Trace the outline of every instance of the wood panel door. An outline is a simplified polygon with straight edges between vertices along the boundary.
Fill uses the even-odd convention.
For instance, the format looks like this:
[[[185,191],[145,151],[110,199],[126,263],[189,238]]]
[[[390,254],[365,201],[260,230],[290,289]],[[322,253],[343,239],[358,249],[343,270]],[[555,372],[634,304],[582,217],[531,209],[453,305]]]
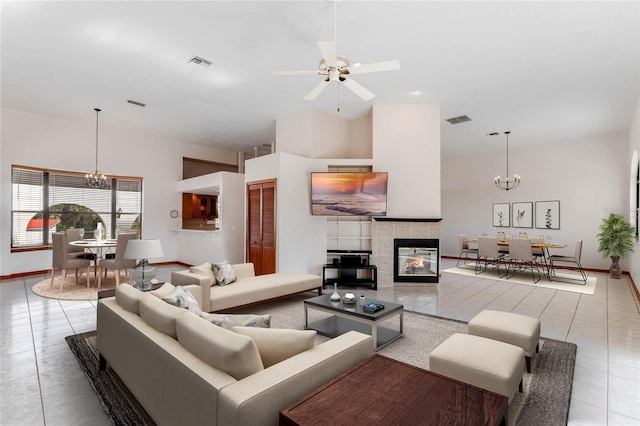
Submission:
[[[253,263],[256,275],[261,275],[276,272],[276,179],[247,183],[247,189],[248,222],[247,227],[247,261]]]

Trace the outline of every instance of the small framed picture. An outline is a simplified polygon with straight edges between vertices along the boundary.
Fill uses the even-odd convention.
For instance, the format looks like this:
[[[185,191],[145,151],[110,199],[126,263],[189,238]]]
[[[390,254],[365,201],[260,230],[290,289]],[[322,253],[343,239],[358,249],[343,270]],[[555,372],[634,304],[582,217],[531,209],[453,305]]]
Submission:
[[[559,200],[554,200],[550,201],[535,201],[535,227],[538,229],[553,229],[555,230],[560,229],[560,204]]]
[[[492,211],[492,222],[494,227],[510,227],[510,203],[494,203]]]
[[[518,203],[512,203],[513,228],[533,228],[533,202],[516,202]]]

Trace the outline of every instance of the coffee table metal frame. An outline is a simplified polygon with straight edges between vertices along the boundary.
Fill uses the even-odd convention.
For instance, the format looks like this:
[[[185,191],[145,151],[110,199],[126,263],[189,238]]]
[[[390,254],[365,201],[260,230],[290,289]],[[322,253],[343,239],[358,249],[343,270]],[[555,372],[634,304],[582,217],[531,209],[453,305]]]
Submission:
[[[341,302],[332,302],[328,293],[304,301],[304,308],[305,328],[315,330],[320,334],[330,337],[334,337],[353,330],[373,336],[374,351],[377,351],[403,336],[403,328],[404,308],[402,304],[376,300],[367,298],[367,303],[374,302],[386,305],[383,310],[373,313],[364,312],[360,303],[352,304],[345,304]],[[308,312],[310,308],[332,314],[332,316],[316,321],[310,324]],[[399,330],[393,330],[379,325],[380,321],[399,315]]]

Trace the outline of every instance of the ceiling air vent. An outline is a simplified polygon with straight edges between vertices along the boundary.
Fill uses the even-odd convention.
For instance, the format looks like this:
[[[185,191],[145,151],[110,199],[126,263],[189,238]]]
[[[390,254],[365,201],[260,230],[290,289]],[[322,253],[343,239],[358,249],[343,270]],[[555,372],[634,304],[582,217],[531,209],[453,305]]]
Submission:
[[[212,65],[212,62],[201,57],[197,56],[192,56],[188,61],[188,63],[192,63],[198,65],[205,66],[203,67],[208,67]]]
[[[468,116],[464,115],[460,116],[447,119],[445,120],[448,122],[453,125],[466,122],[471,121],[471,120]]]

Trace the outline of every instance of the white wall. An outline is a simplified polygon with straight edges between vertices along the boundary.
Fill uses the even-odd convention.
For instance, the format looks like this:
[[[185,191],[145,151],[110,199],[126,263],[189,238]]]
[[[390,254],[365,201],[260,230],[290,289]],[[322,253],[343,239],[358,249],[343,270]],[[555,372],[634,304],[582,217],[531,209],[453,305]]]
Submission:
[[[388,190],[388,205],[387,216],[394,218],[441,218],[440,167],[440,106],[400,105],[401,106],[374,106],[372,116],[373,171],[389,173]]]
[[[81,172],[91,171],[95,166],[95,122],[79,123],[3,108],[1,112],[2,126],[0,136],[0,218],[0,276],[49,269],[51,265],[51,250],[10,254],[11,168],[12,164]],[[173,209],[181,210],[181,195],[175,189],[175,183],[182,178],[182,156],[232,164],[237,163],[237,154],[233,152],[135,134],[113,125],[105,124],[100,121],[100,136],[99,169],[105,173],[124,176],[137,176],[143,178],[143,238],[160,238],[165,257],[153,261],[174,261],[177,257],[177,234],[169,230],[176,225],[168,213]]]
[[[371,119],[370,115],[355,120],[347,120],[337,115],[311,109],[303,112],[298,112],[289,116],[278,119],[276,123],[276,151],[308,158],[371,158]]]
[[[517,188],[508,192],[494,187],[493,178],[503,172],[506,159],[504,151],[442,158],[442,196],[443,214],[441,247],[443,255],[459,255],[457,235],[463,233],[473,237],[486,233],[493,236],[500,229],[515,235],[522,230],[533,236],[548,235],[552,237],[552,242],[567,243],[570,247],[558,252],[572,255],[576,240],[584,239],[582,261],[584,267],[608,269],[610,261],[601,257],[597,250],[596,236],[599,224],[611,212],[621,213],[628,210],[628,185],[623,183],[629,182],[628,136],[624,133],[550,143],[526,147],[510,147],[510,172],[521,175],[523,183]],[[497,228],[492,226],[492,203],[534,202],[548,200],[560,200],[560,230],[552,230],[529,228]],[[628,270],[630,264],[623,262],[623,269]]]
[[[635,153],[640,154],[640,97],[639,95],[635,111],[631,124],[629,135],[629,158],[630,160]],[[640,290],[640,245],[636,242],[635,252],[628,257],[625,262],[628,269],[624,269],[629,271],[637,288]],[[635,170],[631,170],[631,166],[630,162],[628,166],[630,170],[631,176],[634,176]],[[629,217],[632,217],[633,213],[631,209]]]

